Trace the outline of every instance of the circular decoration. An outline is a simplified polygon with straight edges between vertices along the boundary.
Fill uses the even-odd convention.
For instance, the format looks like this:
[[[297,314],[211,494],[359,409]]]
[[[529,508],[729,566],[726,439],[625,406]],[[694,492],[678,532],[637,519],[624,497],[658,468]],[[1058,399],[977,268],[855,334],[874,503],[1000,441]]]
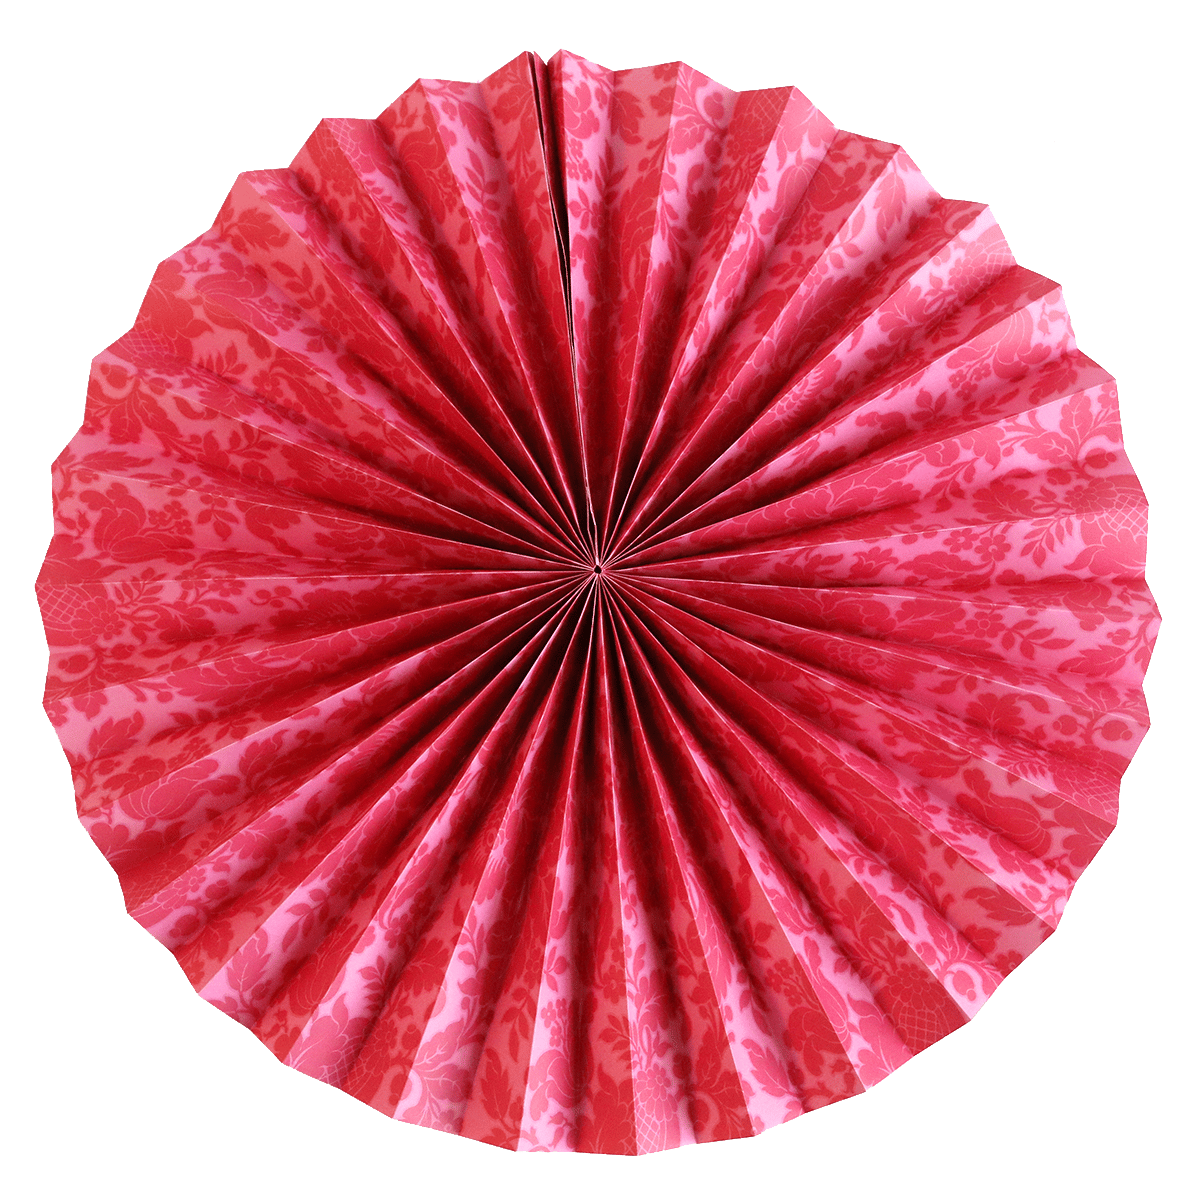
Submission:
[[[862,1090],[970,1018],[1012,969],[1054,929],[1072,886],[1114,825],[1120,776],[1147,724],[1140,688],[1158,618],[1143,577],[1144,499],[1122,449],[1114,381],[1077,349],[1058,285],[1018,266],[986,207],[939,197],[900,148],[838,130],[794,88],[733,93],[680,63],[615,73],[563,52],[547,64],[525,54],[477,85],[421,80],[375,120],[324,120],[288,169],[242,174],[209,231],[160,265],[133,329],[94,361],[85,424],[56,464],[56,534],[38,586],[53,652],[46,703],[74,769],[81,820],[119,875],[131,914],[173,952],[199,994],[250,1028],[283,1061],[401,1119],[514,1148],[632,1153],[751,1134]]]

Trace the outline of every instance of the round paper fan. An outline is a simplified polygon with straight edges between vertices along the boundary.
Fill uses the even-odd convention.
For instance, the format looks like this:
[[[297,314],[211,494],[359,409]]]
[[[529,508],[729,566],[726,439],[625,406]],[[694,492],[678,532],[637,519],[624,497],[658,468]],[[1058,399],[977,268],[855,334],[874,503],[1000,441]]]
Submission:
[[[1017,265],[986,206],[941,198],[899,147],[838,130],[794,88],[733,93],[680,63],[615,73],[563,52],[547,63],[525,54],[479,84],[421,80],[375,120],[324,120],[288,169],[240,175],[211,230],[161,264],[132,330],[94,360],[85,424],[55,465],[56,534],[38,585],[52,653],[46,705],[72,763],[82,822],[119,875],[131,915],[172,951],[199,994],[247,1026],[283,1061],[401,1119],[513,1148],[633,1153],[751,1134],[862,1090],[973,1016],[1006,974],[1052,932],[1074,882],[1114,826],[1120,776],[1147,725],[1140,688],[1158,618],[1143,577],[1145,501],[1123,451],[1113,379],[1077,349],[1058,285]]]

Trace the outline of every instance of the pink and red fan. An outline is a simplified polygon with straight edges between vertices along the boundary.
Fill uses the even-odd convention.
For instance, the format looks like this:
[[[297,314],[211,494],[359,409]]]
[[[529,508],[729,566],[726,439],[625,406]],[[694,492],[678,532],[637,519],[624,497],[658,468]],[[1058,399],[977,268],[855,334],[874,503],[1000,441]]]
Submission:
[[[899,147],[838,130],[794,88],[733,93],[680,63],[615,73],[563,52],[546,64],[526,53],[479,84],[421,80],[375,120],[324,120],[288,169],[242,174],[210,230],[160,265],[132,330],[94,360],[85,424],[55,465],[56,534],[38,584],[52,653],[46,705],[73,766],[81,821],[119,875],[131,915],[173,952],[199,994],[251,1029],[284,1062],[400,1119],[513,1148],[633,1153],[752,1134],[864,1089],[971,1017],[1008,973],[1053,931],[1073,885],[1115,824],[1119,778],[1148,723],[1140,687],[1158,621],[1143,575],[1145,501],[1123,451],[1113,379],[1077,349],[1058,285],[1017,265],[986,206],[939,197]]]

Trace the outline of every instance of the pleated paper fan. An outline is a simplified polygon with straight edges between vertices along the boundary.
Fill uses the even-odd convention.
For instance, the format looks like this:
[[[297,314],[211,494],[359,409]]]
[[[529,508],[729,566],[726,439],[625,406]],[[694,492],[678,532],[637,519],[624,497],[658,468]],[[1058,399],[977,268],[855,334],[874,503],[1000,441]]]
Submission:
[[[1073,885],[1115,824],[1119,778],[1148,723],[1140,689],[1158,620],[1143,574],[1145,500],[1123,451],[1113,379],[1078,350],[1058,285],[1018,266],[986,206],[941,198],[900,148],[839,130],[794,88],[734,93],[680,63],[615,73],[562,52],[548,63],[524,54],[479,84],[421,80],[375,120],[324,120],[288,169],[240,175],[211,230],[161,264],[132,330],[94,360],[85,424],[55,465],[56,533],[38,585],[52,653],[46,705],[72,764],[82,822],[120,877],[130,914],[172,951],[199,994],[248,1027],[283,1061],[401,1119],[513,1148],[634,1153],[751,1134],[861,1091],[970,1018],[1014,967],[1053,931]]]

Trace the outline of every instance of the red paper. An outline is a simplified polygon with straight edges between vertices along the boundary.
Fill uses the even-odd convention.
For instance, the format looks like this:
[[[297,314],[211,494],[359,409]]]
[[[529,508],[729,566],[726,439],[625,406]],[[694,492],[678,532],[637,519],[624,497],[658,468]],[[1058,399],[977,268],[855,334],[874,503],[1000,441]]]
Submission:
[[[735,94],[680,63],[617,73],[562,52],[547,65],[525,54],[478,85],[421,80],[376,120],[325,120],[288,169],[240,175],[212,229],[160,265],[132,331],[95,359],[85,424],[55,466],[56,535],[38,585],[53,654],[46,703],[74,769],[81,819],[120,877],[131,914],[173,952],[200,994],[253,1030],[283,1061],[401,1119],[511,1147],[633,1153],[750,1134],[862,1090],[972,1016],[1006,975],[1054,929],[1072,885],[1113,827],[1120,776],[1147,725],[1140,687],[1158,620],[1143,577],[1145,501],[1122,448],[1113,379],[1077,349],[1058,285],[1018,266],[986,207],[939,197],[900,148],[839,131],[794,88]]]

